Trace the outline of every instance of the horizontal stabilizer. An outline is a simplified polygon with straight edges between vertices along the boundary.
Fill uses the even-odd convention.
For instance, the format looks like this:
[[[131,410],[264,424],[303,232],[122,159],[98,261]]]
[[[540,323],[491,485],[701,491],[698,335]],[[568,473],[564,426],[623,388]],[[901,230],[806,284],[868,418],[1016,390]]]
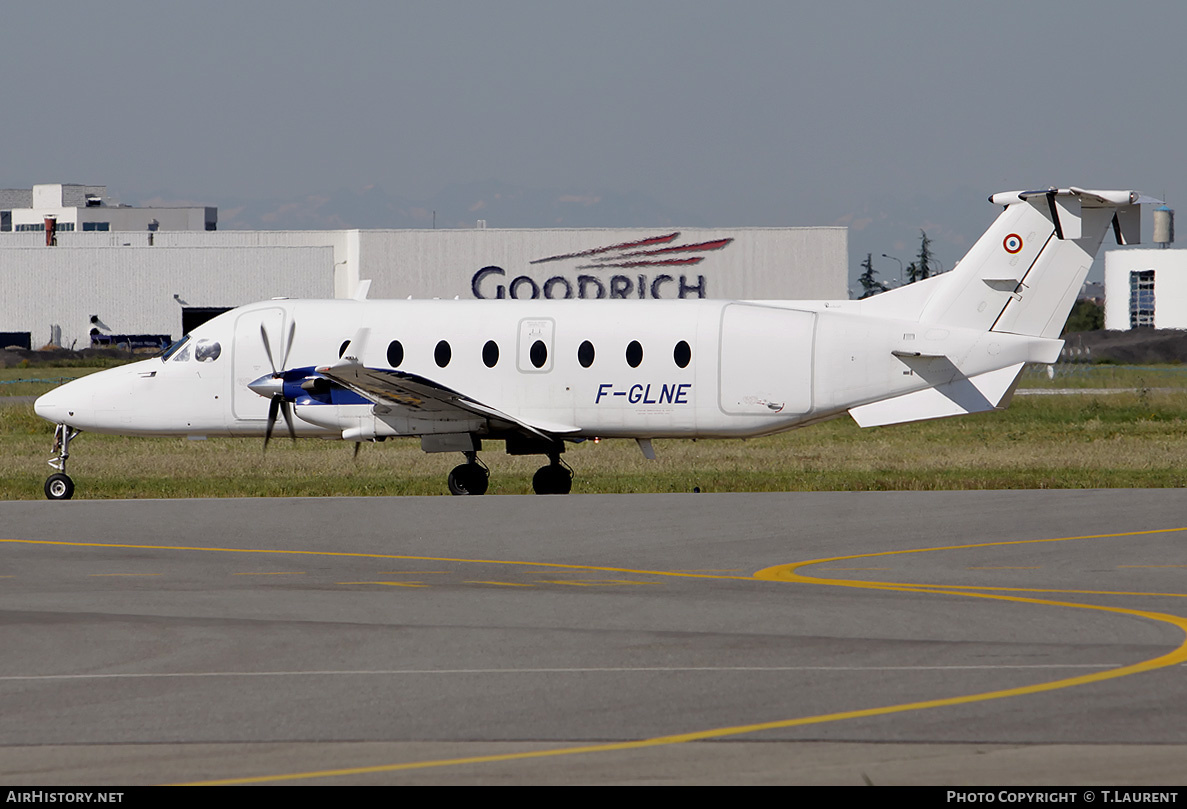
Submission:
[[[941,385],[850,409],[849,413],[862,428],[948,417],[992,410],[1007,402],[1024,364],[1020,363],[971,377],[963,377]]]

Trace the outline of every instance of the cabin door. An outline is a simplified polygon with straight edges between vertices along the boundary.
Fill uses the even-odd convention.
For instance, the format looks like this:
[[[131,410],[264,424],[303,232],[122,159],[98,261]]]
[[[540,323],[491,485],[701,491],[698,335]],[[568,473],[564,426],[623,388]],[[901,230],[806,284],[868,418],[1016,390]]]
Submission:
[[[232,391],[232,411],[234,419],[266,421],[270,402],[249,389],[247,385],[262,376],[273,371],[261,334],[261,325],[266,329],[275,361],[278,366],[284,353],[285,325],[285,311],[278,307],[251,311],[240,315],[236,321],[233,354],[234,377]]]
[[[719,401],[721,411],[733,415],[782,415],[807,413],[812,405],[812,362],[815,317],[814,313],[747,304],[728,304],[722,312]]]

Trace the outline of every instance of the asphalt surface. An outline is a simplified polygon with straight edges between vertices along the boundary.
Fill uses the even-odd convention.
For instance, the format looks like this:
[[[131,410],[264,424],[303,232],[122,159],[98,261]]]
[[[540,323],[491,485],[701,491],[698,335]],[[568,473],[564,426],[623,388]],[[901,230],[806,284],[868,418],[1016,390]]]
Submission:
[[[21,502],[0,505],[0,783],[33,785],[181,783],[243,779],[254,783],[379,784],[667,783],[986,784],[1181,784],[1187,771],[1187,510],[1179,490],[731,494],[716,495]]]

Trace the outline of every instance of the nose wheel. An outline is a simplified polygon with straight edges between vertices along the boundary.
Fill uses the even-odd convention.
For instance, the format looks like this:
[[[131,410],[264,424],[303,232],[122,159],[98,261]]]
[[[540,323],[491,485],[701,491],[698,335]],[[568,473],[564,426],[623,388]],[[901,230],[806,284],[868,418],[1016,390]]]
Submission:
[[[74,492],[74,484],[71,478],[64,473],[55,473],[48,478],[45,484],[44,489],[47,498],[51,500],[70,500]]]
[[[75,490],[74,481],[65,473],[66,463],[69,456],[68,450],[70,441],[81,432],[64,424],[57,424],[55,430],[55,437],[53,450],[56,455],[48,461],[50,466],[58,471],[47,479],[44,488],[45,496],[51,500],[70,500]]]

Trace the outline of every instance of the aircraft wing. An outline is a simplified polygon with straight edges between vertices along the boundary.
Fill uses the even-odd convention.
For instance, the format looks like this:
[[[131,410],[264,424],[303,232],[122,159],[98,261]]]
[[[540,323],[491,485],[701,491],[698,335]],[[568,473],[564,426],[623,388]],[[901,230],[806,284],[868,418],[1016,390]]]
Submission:
[[[577,432],[579,428],[569,425],[547,423],[536,421],[531,423],[488,406],[446,386],[420,375],[393,369],[378,369],[366,367],[352,357],[347,356],[335,365],[317,368],[318,373],[375,403],[378,408],[390,408],[389,412],[402,410],[404,415],[431,420],[478,416],[518,428],[539,438],[553,440],[556,435]]]

